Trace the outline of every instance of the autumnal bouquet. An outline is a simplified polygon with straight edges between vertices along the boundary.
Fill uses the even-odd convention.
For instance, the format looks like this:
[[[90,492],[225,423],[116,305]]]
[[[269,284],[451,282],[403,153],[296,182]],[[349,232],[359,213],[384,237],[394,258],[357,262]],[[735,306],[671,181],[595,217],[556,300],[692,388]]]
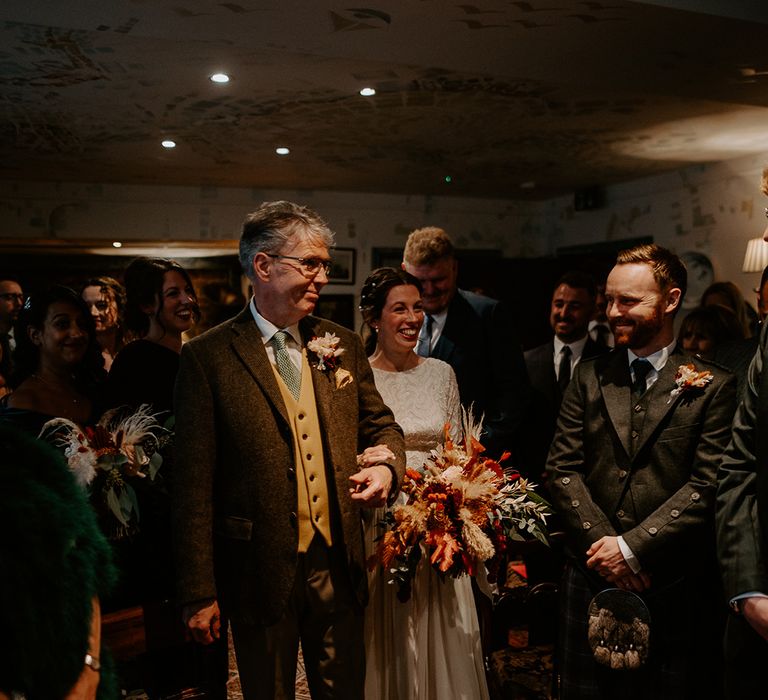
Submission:
[[[390,583],[398,584],[398,598],[406,601],[410,595],[410,586],[423,551],[429,556],[432,567],[442,576],[475,575],[480,565],[486,566],[490,579],[494,578],[509,539],[522,540],[536,538],[546,543],[546,518],[550,513],[548,503],[533,491],[534,486],[513,470],[504,470],[500,464],[510,456],[506,452],[497,462],[483,456],[484,448],[479,441],[481,427],[468,411],[462,410],[463,440],[458,442],[451,439],[448,424],[444,428],[445,440],[429,457],[422,472],[408,468],[401,489],[408,501],[387,511],[385,517],[386,529],[368,563],[371,570],[379,563],[390,573]]]
[[[80,427],[71,421],[63,418],[52,419],[43,425],[40,437],[63,449],[68,465],[79,485],[89,492],[93,504],[100,516],[106,516],[106,533],[113,539],[120,539],[137,531],[140,518],[138,499],[131,482],[138,479],[154,480],[164,460],[159,450],[168,442],[170,431],[160,426],[149,405],[143,404],[134,413],[127,415],[118,409],[106,412],[95,426]]]

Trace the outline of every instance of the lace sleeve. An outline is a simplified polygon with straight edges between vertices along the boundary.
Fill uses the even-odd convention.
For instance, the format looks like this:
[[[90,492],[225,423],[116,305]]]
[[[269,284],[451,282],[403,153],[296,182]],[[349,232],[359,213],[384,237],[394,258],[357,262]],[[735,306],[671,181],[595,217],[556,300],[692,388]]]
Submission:
[[[449,365],[447,365],[445,397],[445,412],[447,419],[451,426],[450,433],[453,440],[456,441],[462,439],[462,431],[461,408],[458,386],[454,371]]]

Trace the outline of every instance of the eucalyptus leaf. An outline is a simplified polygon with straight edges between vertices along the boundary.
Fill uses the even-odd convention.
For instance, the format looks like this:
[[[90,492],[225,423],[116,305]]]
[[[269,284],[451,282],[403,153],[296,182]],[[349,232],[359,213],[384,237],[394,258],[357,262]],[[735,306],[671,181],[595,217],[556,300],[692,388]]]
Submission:
[[[128,527],[128,521],[124,518],[121,507],[120,501],[116,493],[114,488],[110,488],[106,493],[107,500],[107,504],[110,510],[114,515],[124,526]]]

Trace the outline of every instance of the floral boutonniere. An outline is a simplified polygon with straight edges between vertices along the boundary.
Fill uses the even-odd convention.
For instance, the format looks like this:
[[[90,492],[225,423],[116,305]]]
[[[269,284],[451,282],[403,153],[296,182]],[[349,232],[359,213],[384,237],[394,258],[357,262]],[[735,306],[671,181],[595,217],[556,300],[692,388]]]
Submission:
[[[338,366],[339,362],[338,358],[346,351],[339,347],[340,340],[334,333],[326,332],[324,336],[320,337],[314,336],[307,344],[307,348],[316,355],[316,362],[315,366],[318,370],[330,373],[334,374],[337,390],[352,382],[352,376],[350,372]]]
[[[701,392],[713,379],[713,375],[709,370],[697,371],[693,364],[680,365],[675,376],[676,388],[670,392],[669,403],[679,395],[684,393]]]

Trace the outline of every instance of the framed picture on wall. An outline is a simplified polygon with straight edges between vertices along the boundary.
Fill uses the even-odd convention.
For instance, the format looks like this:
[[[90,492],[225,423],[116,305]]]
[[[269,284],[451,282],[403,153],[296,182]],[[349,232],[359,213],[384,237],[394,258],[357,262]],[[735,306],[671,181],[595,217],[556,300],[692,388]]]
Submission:
[[[333,248],[331,255],[332,259],[331,268],[328,277],[329,283],[336,284],[355,284],[356,262],[356,250],[353,248]]]
[[[337,323],[351,330],[354,330],[354,296],[351,294],[327,294],[323,293],[319,298],[314,311],[314,315]]]

